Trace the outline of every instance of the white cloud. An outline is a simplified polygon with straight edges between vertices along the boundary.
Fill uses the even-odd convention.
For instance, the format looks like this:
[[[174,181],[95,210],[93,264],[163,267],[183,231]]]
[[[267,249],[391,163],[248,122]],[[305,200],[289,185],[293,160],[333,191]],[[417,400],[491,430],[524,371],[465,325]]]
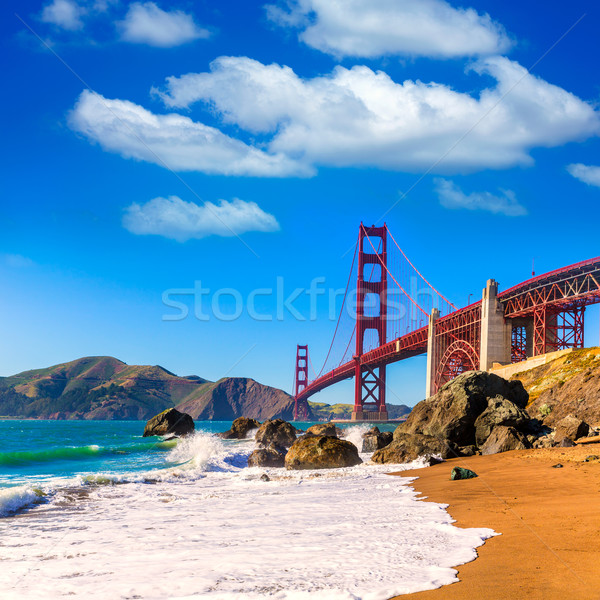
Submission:
[[[245,57],[220,57],[212,63],[210,72],[167,78],[165,91],[159,93],[168,106],[185,108],[200,100],[218,112],[226,123],[232,123],[251,132],[270,135],[269,149],[273,153],[286,155],[310,164],[342,167],[361,166],[414,171],[428,169],[435,163],[437,172],[459,172],[488,168],[505,168],[533,162],[528,152],[535,147],[552,147],[600,133],[600,117],[590,105],[568,92],[528,73],[522,66],[505,58],[493,57],[480,60],[473,67],[477,73],[494,77],[496,85],[483,90],[478,96],[462,93],[442,84],[413,81],[395,82],[385,73],[361,65],[348,69],[337,66],[330,75],[302,80],[288,67],[275,64],[267,65]]]
[[[50,4],[45,6],[41,15],[41,20],[45,22],[53,24],[63,29],[74,31],[83,28],[82,16],[86,13],[85,9],[76,2],[69,0],[53,0]]]
[[[178,10],[167,12],[162,10],[153,2],[135,2],[130,5],[127,13],[122,21],[117,22],[117,26],[120,30],[122,39],[128,42],[146,44],[158,47],[172,47],[181,45],[200,38],[206,38],[210,35],[208,31],[197,26],[191,15]]]
[[[600,187],[600,166],[588,166],[580,163],[568,165],[567,170],[572,176],[589,185]]]
[[[175,195],[168,198],[158,197],[142,205],[135,203],[128,207],[123,218],[123,225],[130,232],[140,235],[150,234],[159,235],[182,242],[194,238],[202,238],[210,235],[231,236],[251,231],[271,232],[279,229],[279,224],[273,215],[265,212],[255,203],[235,199],[231,202],[222,200],[217,204],[207,202],[200,206],[193,202],[185,202]]]
[[[435,186],[441,205],[449,209],[482,210],[507,216],[522,216],[527,214],[526,208],[519,203],[514,192],[510,190],[500,190],[500,194],[496,195],[489,192],[475,192],[470,194],[466,194],[452,181],[440,178],[435,180]]]
[[[157,164],[179,171],[199,171],[211,174],[262,176],[276,177],[297,175],[304,176],[310,174],[309,168],[282,154],[270,154],[228,136],[216,129],[177,114],[157,115],[132,102],[107,99],[86,90],[80,96],[69,116],[69,125],[75,131],[100,144],[103,149],[117,153],[126,158],[132,158]]]
[[[503,27],[494,21],[486,14],[481,15],[471,8],[455,8],[443,0],[290,0],[266,7],[268,17],[277,24],[301,29],[300,38],[306,44],[321,51],[337,56],[374,57],[385,55],[405,55],[444,58],[503,53],[510,47],[511,43]]]

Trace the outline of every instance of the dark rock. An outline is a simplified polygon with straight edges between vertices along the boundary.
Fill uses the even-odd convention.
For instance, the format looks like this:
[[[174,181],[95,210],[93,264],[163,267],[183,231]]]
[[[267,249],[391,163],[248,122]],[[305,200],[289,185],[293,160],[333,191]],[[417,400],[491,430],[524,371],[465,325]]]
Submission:
[[[336,426],[332,423],[326,423],[322,424],[317,424],[310,427],[306,430],[306,434],[309,434],[317,436],[324,436],[337,437],[338,435]]]
[[[295,442],[289,450],[285,458],[285,468],[292,470],[340,468],[357,465],[362,463],[358,453],[358,449],[351,442],[331,436],[309,436]]]
[[[572,415],[568,415],[556,423],[554,441],[560,444],[563,439],[568,439],[574,442],[576,440],[582,437],[586,437],[590,430],[589,425],[582,420]]]
[[[481,448],[481,453],[484,455],[494,454],[507,451],[525,449],[530,447],[528,442],[526,436],[512,427],[500,425],[494,428],[484,444]]]
[[[421,434],[447,440],[459,446],[476,444],[475,423],[478,418],[488,407],[490,399],[503,398],[520,408],[525,408],[529,396],[519,381],[508,381],[496,375],[481,371],[473,371],[461,375],[448,383],[435,395],[417,404],[411,412],[406,421],[397,427],[394,437],[401,434]]]
[[[361,452],[366,453],[371,453],[377,451],[379,448],[378,439],[378,435],[369,435],[363,436]]]
[[[533,442],[533,448],[549,448],[554,446],[554,442],[551,436],[547,435],[545,436],[539,437],[538,439]]]
[[[458,448],[458,454],[463,457],[469,457],[478,454],[478,450],[476,446],[472,445],[468,445],[470,446],[463,446]]]
[[[174,408],[170,408],[153,417],[147,421],[144,431],[143,437],[172,434],[179,436],[184,436],[193,433],[195,429],[194,421],[190,415],[180,412]]]
[[[267,482],[271,481],[270,477],[265,473],[263,473],[260,478],[261,481]]]
[[[362,451],[364,453],[374,452],[389,445],[393,440],[393,432],[371,433],[371,429],[368,433],[363,434]],[[376,427],[372,429],[380,430]]]
[[[451,472],[450,480],[456,480],[469,479],[479,477],[474,471],[464,468],[458,467],[454,467]]]
[[[381,433],[381,432],[377,426],[374,426],[362,435],[363,438],[370,435],[377,435]]]
[[[475,441],[477,446],[482,447],[494,428],[501,425],[513,427],[519,430],[527,429],[530,419],[527,413],[513,402],[500,396],[489,399],[487,407],[479,416],[474,423],[475,429]]]
[[[383,448],[390,444],[393,440],[393,432],[387,431],[388,432],[383,432],[379,434],[379,448]]]
[[[289,448],[296,440],[296,429],[289,423],[280,419],[274,420],[268,420],[263,423],[258,430],[255,437],[256,442],[266,447],[272,444],[286,448]]]
[[[224,439],[246,439],[248,432],[249,432],[260,427],[260,422],[253,418],[239,417],[233,421],[231,428],[227,431],[217,435]]]
[[[272,443],[266,448],[258,448],[251,453],[248,459],[248,467],[282,467],[284,466],[286,451]]]
[[[564,437],[557,443],[555,443],[556,446],[561,447],[573,447],[577,444],[570,439],[566,437]]]
[[[375,452],[371,458],[372,461],[378,463],[394,463],[399,464],[411,462],[421,457],[426,458],[433,456],[439,456],[443,459],[449,458],[457,456],[457,448],[453,445],[432,436],[423,435],[419,434],[395,433],[393,441],[385,447]]]
[[[554,465],[553,464],[552,468],[563,468],[563,465],[559,463],[558,463]]]
[[[589,455],[583,460],[586,462],[590,462],[600,460],[600,456],[596,455]]]

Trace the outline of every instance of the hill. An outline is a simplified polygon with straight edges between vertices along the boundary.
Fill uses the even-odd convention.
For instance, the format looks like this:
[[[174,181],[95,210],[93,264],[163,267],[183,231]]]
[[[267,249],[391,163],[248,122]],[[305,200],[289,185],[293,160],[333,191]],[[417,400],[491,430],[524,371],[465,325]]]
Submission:
[[[197,419],[233,419],[239,416],[248,416],[262,419],[278,417],[290,418],[293,410],[293,399],[283,391],[245,378],[226,378],[214,383],[197,376],[180,377],[159,366],[132,366],[112,357],[101,356],[84,358],[42,369],[26,371],[13,376],[0,378],[0,416],[49,419],[145,420],[170,407],[187,410]]]
[[[321,420],[328,421],[334,419],[350,419],[352,414],[353,404],[344,404],[340,403],[331,405],[325,403],[321,403],[309,401],[310,408],[314,416],[315,420]],[[405,405],[399,405],[387,404],[388,413],[389,419],[399,419],[405,417],[411,412],[411,408]]]
[[[232,420],[240,416],[252,417],[262,421],[268,418],[278,417],[288,420],[293,419],[294,401],[290,395],[279,389],[265,386],[251,379],[245,378],[224,378],[214,383],[210,383],[201,387],[187,399],[177,406],[178,410],[185,412],[199,420]]]
[[[547,426],[552,426],[570,413],[593,426],[600,425],[600,348],[576,350],[546,364],[515,375],[511,378],[520,380],[531,396],[527,409],[531,417],[541,419]]]

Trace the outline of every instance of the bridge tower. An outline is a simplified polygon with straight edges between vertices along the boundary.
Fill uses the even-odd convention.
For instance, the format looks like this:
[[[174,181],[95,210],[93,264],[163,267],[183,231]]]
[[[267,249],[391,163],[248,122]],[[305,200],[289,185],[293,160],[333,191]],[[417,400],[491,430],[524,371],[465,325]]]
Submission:
[[[298,394],[308,386],[308,345],[297,345],[296,363],[295,372],[294,399],[295,400],[293,421],[307,421],[309,417],[309,408],[307,399],[298,399]]]
[[[386,343],[387,303],[387,225],[366,227],[361,223],[359,232],[356,322],[356,348],[354,357],[355,365],[355,401],[351,420],[388,420],[385,398],[386,380],[386,364],[372,367],[361,364],[361,357],[365,351],[365,332],[374,330],[378,336],[377,347]]]

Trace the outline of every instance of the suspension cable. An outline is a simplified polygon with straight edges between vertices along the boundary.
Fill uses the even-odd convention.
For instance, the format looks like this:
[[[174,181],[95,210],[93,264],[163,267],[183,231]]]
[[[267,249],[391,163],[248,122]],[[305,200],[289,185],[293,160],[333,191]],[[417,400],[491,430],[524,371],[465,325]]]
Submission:
[[[386,228],[388,234],[405,259],[415,271],[431,289],[432,289],[446,302],[453,308],[457,311],[457,307],[440,293],[420,272],[408,258],[396,241],[390,231]]]
[[[364,227],[361,225],[366,237],[374,252],[382,266],[391,277],[396,284],[403,292],[416,308],[417,308],[426,316],[428,316],[426,312],[419,306],[399,283],[383,262],[379,253],[376,251],[374,246]]]
[[[337,333],[340,323],[344,308],[351,279],[356,258],[357,251],[358,247],[358,240],[355,246],[355,248],[353,259],[347,282],[343,300],[332,340],[327,354],[317,378],[321,376],[329,358]]]

